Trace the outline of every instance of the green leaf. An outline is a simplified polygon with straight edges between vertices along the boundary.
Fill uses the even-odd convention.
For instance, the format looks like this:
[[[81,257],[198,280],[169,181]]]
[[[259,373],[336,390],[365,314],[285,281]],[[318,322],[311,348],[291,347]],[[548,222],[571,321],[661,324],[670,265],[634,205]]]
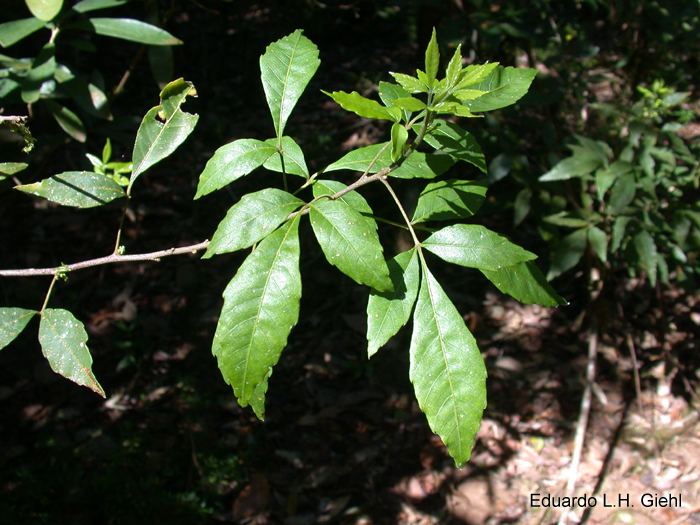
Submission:
[[[559,241],[555,246],[550,256],[550,268],[546,279],[550,280],[558,276],[576,266],[584,254],[587,242],[587,228],[581,228],[566,236]]]
[[[480,225],[466,224],[457,224],[439,230],[426,239],[422,244],[426,249],[448,262],[466,267],[490,270],[497,270],[504,267],[535,259],[536,255],[512,243],[502,236]]]
[[[392,292],[380,293],[371,290],[367,307],[367,328],[368,354],[370,358],[396,334],[409,320],[417,295],[419,284],[419,275],[418,258],[414,248],[398,255],[387,261],[390,276],[394,288]]]
[[[101,159],[102,163],[107,163],[110,161],[112,154],[112,147],[110,138],[107,138],[103,147]]]
[[[2,162],[0,165],[0,182],[9,176],[14,175],[19,172],[27,168],[29,164],[17,162]]]
[[[446,87],[449,88],[456,86],[459,79],[460,74],[462,70],[462,65],[461,44],[459,44],[456,49],[446,69]]]
[[[244,407],[250,404],[258,417],[264,420],[264,395],[271,369],[277,362],[283,349],[286,345],[289,333],[298,320],[301,291],[301,278],[299,270],[299,246],[298,227],[299,221],[298,216],[266,237],[245,260],[223,293],[224,303],[215,334],[212,349],[224,379],[232,387],[240,405]]]
[[[19,308],[3,307],[0,310],[0,351],[8,345],[22,332],[31,319],[37,312],[33,310]]]
[[[603,262],[607,261],[608,238],[605,232],[595,226],[591,226],[588,230],[588,242],[591,248],[598,258]]]
[[[126,4],[129,0],[82,0],[73,6],[72,9],[77,12],[82,13],[109,8],[116,7]]]
[[[214,154],[209,160],[200,176],[195,199],[219,189],[236,180],[250,173],[265,163],[273,155],[277,153],[274,145],[255,139],[239,139],[217,149]]]
[[[324,169],[324,173],[344,169],[363,172],[369,170],[368,173],[375,173],[387,167],[391,164],[391,151],[389,142],[385,142],[359,148],[351,151],[346,154],[338,160],[334,162]]]
[[[284,159],[284,171],[288,174],[297,175],[305,178],[309,178],[308,170],[302,150],[291,137],[285,136],[281,138],[281,145],[282,155]],[[269,157],[262,166],[267,169],[277,172],[283,172],[279,152]],[[279,142],[278,139],[269,139],[264,142],[274,148],[277,148]]]
[[[80,118],[71,110],[52,101],[45,101],[52,115],[61,128],[70,136],[77,141],[83,143],[85,142],[87,137],[84,125]]]
[[[31,69],[28,71],[21,84],[22,89],[21,96],[23,101],[29,104],[38,101],[42,96],[47,86],[51,86],[51,92],[55,89],[55,82],[45,82],[52,79],[57,69],[57,65],[55,57],[55,45],[52,43],[47,43],[32,61]],[[58,107],[55,103],[53,107]]]
[[[415,394],[421,409],[426,415],[431,429],[440,436],[457,465],[461,465],[469,459],[486,403],[486,370],[476,342],[456,308],[427,268],[423,266],[423,273],[413,320],[414,325],[410,348],[410,364],[409,377],[414,386]]]
[[[642,230],[634,236],[633,243],[638,256],[639,266],[647,273],[651,285],[655,286],[656,282],[658,262],[658,251],[653,238],[646,230]]]
[[[37,18],[45,22],[50,21],[57,16],[61,9],[63,4],[63,0],[24,0],[31,13]]]
[[[487,171],[485,157],[479,145],[473,135],[459,126],[455,124],[442,120],[435,121],[435,128],[426,134],[424,141],[437,150],[449,155],[456,160],[460,160],[472,164],[485,174]]]
[[[586,156],[572,156],[562,160],[553,167],[550,171],[539,177],[539,181],[546,182],[564,180],[580,177],[591,173],[603,165],[602,161],[597,158]]]
[[[603,200],[606,193],[614,183],[618,177],[622,176],[630,172],[634,168],[631,164],[622,160],[618,160],[609,165],[608,167],[599,169],[596,173],[595,177],[596,189],[599,200]]]
[[[549,215],[543,218],[542,221],[556,226],[572,228],[583,228],[589,226],[589,221],[572,216],[564,210],[555,214]]]
[[[484,80],[473,86],[472,88],[488,92],[474,100],[466,104],[472,112],[484,112],[502,108],[513,104],[526,94],[536,74],[536,69],[505,67],[499,66]],[[465,87],[462,80],[459,87]]]
[[[486,81],[500,65],[497,61],[492,63],[482,64],[472,64],[462,69],[459,75],[457,84],[454,88],[458,90],[463,89],[480,84]]]
[[[352,207],[341,200],[320,199],[310,207],[310,219],[315,235],[328,262],[360,284],[364,284],[380,292],[390,291],[392,287],[388,269],[382,254],[382,248],[376,230],[369,224],[367,219]],[[319,196],[316,186],[314,184],[315,196]]]
[[[625,209],[634,199],[636,192],[636,180],[633,173],[627,173],[621,176],[615,181],[610,194],[608,210],[615,215],[622,213]]]
[[[627,226],[631,222],[632,218],[627,216],[620,216],[615,218],[613,225],[610,252],[615,254],[622,244]]]
[[[527,187],[519,191],[514,202],[514,226],[517,226],[526,218],[530,211],[531,207],[532,189]]]
[[[49,309],[44,310],[40,315],[39,338],[43,353],[53,371],[78,384],[89,388],[104,398],[105,392],[95,377],[92,371],[92,358],[86,344],[88,337],[82,323],[74,317],[72,313],[63,309]]]
[[[110,177],[98,173],[73,171],[59,174],[35,183],[17,186],[13,189],[44,198],[61,205],[82,208],[88,208],[100,206],[117,199],[125,196],[124,189],[120,186]]]
[[[304,36],[302,30],[297,30],[291,34],[269,45],[264,54],[260,58],[261,80],[278,139],[282,137],[287,120],[310,80],[315,73],[320,64],[318,47]]]
[[[406,143],[408,139],[408,132],[404,126],[397,122],[392,125],[391,132],[391,142],[392,146],[391,155],[392,161],[395,162],[399,160],[403,154]]]
[[[418,100],[410,97],[410,93],[400,86],[389,82],[380,81],[378,89],[379,96],[385,106],[395,106],[394,100],[410,98],[413,100]],[[408,121],[410,117],[410,111],[404,108],[402,112],[404,120]]]
[[[136,19],[120,18],[90,18],[88,22],[95,33],[99,35],[135,42],[147,45],[165,46],[169,46],[182,44],[182,41],[163,29]]]
[[[453,158],[445,154],[433,154],[414,151],[395,169],[389,173],[390,177],[407,179],[416,178],[424,178],[429,179],[434,178],[443,174],[453,166],[455,162]]]
[[[525,304],[537,304],[548,307],[552,307],[567,304],[565,300],[553,289],[533,260],[515,265],[506,267],[493,271],[481,270],[484,276],[502,292]]]
[[[150,71],[153,78],[160,89],[166,86],[169,81],[174,77],[174,57],[173,48],[168,46],[149,46],[148,51],[148,59]]]
[[[398,107],[406,111],[411,112],[424,110],[427,106],[424,102],[411,96],[407,96],[394,99],[390,105]]]
[[[344,109],[365,118],[387,120],[397,122],[401,119],[401,112],[399,108],[393,107],[386,107],[374,100],[366,98],[355,91],[349,93],[342,91],[336,91],[331,93],[323,91],[323,93],[330,97]]]
[[[290,213],[301,206],[303,202],[287,192],[274,188],[267,188],[260,191],[244,195],[236,204],[231,207],[214,234],[203,258],[208,258],[216,254],[231,252],[249,247],[258,242],[274,231],[281,224],[286,220]]]
[[[363,216],[371,227],[376,230],[378,225],[375,220],[373,211],[368,203],[361,194],[356,191],[351,191],[346,193],[337,199],[345,203]],[[321,179],[316,181],[313,186],[314,196],[329,195],[334,195],[348,187],[339,181]]]
[[[439,66],[440,58],[439,47],[437,41],[435,28],[433,28],[431,38],[426,49],[425,56],[425,70],[429,80],[429,86],[433,85],[436,79]]]
[[[138,177],[148,169],[174,152],[186,139],[193,130],[197,123],[200,115],[188,113],[182,110],[182,106],[188,96],[196,97],[197,93],[192,83],[180,78],[169,83],[160,93],[160,104],[149,110],[144,117],[137,132],[132,158],[133,162],[133,168],[129,184],[129,189]]]
[[[404,74],[400,73],[390,72],[390,74],[397,82],[400,86],[410,93],[424,93],[428,91],[428,86],[417,78]]]
[[[485,199],[487,188],[484,182],[458,180],[453,179],[431,183],[421,192],[411,222],[416,223],[432,220],[449,220],[467,218],[475,214]]]
[[[44,22],[37,18],[32,17],[13,21],[0,24],[0,45],[3,47],[8,47],[30,35],[44,27]]]

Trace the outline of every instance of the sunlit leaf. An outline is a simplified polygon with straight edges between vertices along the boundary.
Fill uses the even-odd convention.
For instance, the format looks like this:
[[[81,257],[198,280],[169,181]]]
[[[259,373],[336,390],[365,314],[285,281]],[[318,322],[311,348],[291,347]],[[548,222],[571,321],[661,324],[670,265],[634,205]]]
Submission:
[[[73,171],[58,174],[38,182],[14,187],[19,191],[41,197],[61,205],[82,208],[89,208],[104,205],[114,200],[125,196],[124,189],[110,177],[98,173]]]
[[[487,78],[470,87],[487,92],[487,93],[474,100],[466,103],[472,112],[484,112],[502,108],[514,104],[527,93],[536,73],[536,69],[505,67],[499,67],[491,72]],[[464,88],[466,83],[462,81],[459,85]]]
[[[343,91],[327,92],[323,92],[330,97],[344,109],[365,118],[387,120],[398,122],[401,117],[401,112],[399,108],[393,107],[387,107],[374,100],[365,97],[354,91],[349,93]]]
[[[90,18],[88,22],[93,31],[99,35],[135,42],[148,45],[165,46],[169,46],[182,44],[182,41],[163,29],[136,19],[120,18]]]
[[[425,56],[425,71],[429,81],[428,85],[432,86],[436,79],[439,66],[440,58],[439,46],[438,46],[435,28],[433,28],[431,38],[426,49]]]
[[[31,13],[40,20],[47,22],[56,17],[62,8],[63,0],[24,0]]]
[[[281,138],[281,148],[283,161],[281,160],[279,152],[277,152],[268,158],[263,165],[264,168],[277,172],[284,172],[288,174],[297,175],[306,178],[309,176],[308,170],[302,150],[291,137],[285,136]],[[264,142],[277,149],[279,139],[269,139]]]
[[[39,341],[41,345],[42,351],[53,371],[80,385],[86,386],[104,398],[105,392],[95,377],[92,371],[92,358],[86,344],[88,337],[82,323],[74,317],[68,310],[47,308],[41,314],[39,332]]]
[[[419,274],[418,257],[414,249],[399,254],[386,262],[394,288],[392,292],[379,293],[371,290],[367,307],[367,326],[368,356],[372,357],[409,320],[417,295],[419,284]]]
[[[432,130],[426,134],[424,139],[427,144],[457,160],[467,162],[475,166],[485,174],[487,171],[485,157],[479,145],[473,135],[459,126],[455,124],[442,120],[438,120]]]
[[[28,323],[37,312],[37,311],[20,308],[2,307],[0,310],[0,351],[11,343],[24,329]]]
[[[41,29],[45,24],[42,20],[32,17],[13,21],[0,24],[0,45],[3,47],[8,47]]]
[[[458,311],[428,269],[423,265],[421,284],[413,319],[413,332],[410,348],[410,364],[409,377],[414,386],[415,394],[421,409],[426,415],[431,429],[441,437],[456,464],[460,466],[469,459],[486,403],[486,370],[475,340]]]
[[[81,0],[72,7],[73,10],[77,12],[82,13],[109,8],[116,7],[126,4],[129,0]]]
[[[552,307],[566,304],[565,300],[553,289],[537,266],[534,261],[528,261],[511,266],[504,267],[498,270],[481,270],[484,276],[502,292],[525,304],[538,304],[543,306]]]
[[[290,115],[310,80],[315,73],[320,63],[318,49],[314,43],[304,36],[302,30],[297,30],[291,34],[269,45],[264,54],[260,58],[261,80],[278,139],[283,135],[285,126]]]
[[[485,199],[487,188],[484,182],[457,180],[446,180],[428,184],[420,195],[411,221],[417,223],[432,220],[451,220],[470,217],[476,213]]]
[[[264,419],[264,396],[272,367],[277,363],[292,328],[298,320],[301,291],[301,279],[299,271],[299,246],[298,229],[299,219],[295,218],[265,238],[245,260],[224,291],[224,304],[215,333],[212,350],[225,381],[232,387],[240,405],[244,407],[250,404],[259,418]]]

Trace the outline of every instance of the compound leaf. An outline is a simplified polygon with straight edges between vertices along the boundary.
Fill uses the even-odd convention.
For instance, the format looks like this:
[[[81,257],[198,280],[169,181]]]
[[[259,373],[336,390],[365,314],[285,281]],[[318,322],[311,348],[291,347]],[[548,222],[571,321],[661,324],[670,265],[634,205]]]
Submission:
[[[389,142],[384,142],[377,144],[363,147],[350,151],[338,160],[334,162],[324,169],[324,172],[330,172],[344,169],[363,172],[375,173],[387,167],[391,164],[391,146]]]
[[[301,279],[299,269],[299,243],[298,230],[299,218],[297,217],[266,237],[244,261],[224,291],[224,304],[215,334],[212,348],[225,382],[232,386],[239,404],[244,407],[250,405],[260,419],[264,419],[264,396],[272,367],[277,363],[291,330],[298,320],[301,291]]]
[[[490,270],[494,270],[535,259],[536,255],[512,243],[502,236],[480,225],[466,224],[458,224],[443,228],[434,233],[423,242],[424,247],[444,260],[451,263],[467,267]]]
[[[392,284],[375,227],[370,226],[368,219],[342,200],[320,199],[310,207],[310,219],[315,235],[328,262],[360,284],[364,284],[380,292],[392,290]]]
[[[377,224],[374,218],[374,214],[372,209],[368,203],[362,195],[356,191],[350,191],[336,199],[345,203],[358,212],[366,219],[368,224],[374,229],[377,230]],[[344,190],[348,186],[338,181],[321,179],[316,181],[313,187],[314,196],[327,195],[332,195]]]
[[[88,22],[94,32],[99,35],[130,41],[147,45],[164,46],[169,46],[182,44],[182,41],[163,29],[136,19],[120,18],[90,18]]]
[[[164,87],[160,94],[161,103],[148,111],[144,117],[137,132],[133,153],[133,168],[129,184],[129,189],[138,177],[148,169],[175,151],[186,139],[193,130],[199,118],[198,114],[191,114],[182,110],[182,106],[188,96],[197,96],[197,92],[192,83],[181,78],[171,82]]]
[[[249,247],[263,239],[285,221],[291,212],[303,204],[303,202],[287,192],[276,188],[268,188],[243,196],[238,203],[231,207],[214,234],[203,258],[208,258],[216,254],[231,252]]]
[[[498,270],[481,270],[484,276],[502,292],[525,304],[538,304],[543,306],[550,307],[566,304],[565,300],[560,296],[556,292],[547,281],[545,277],[533,261],[528,261],[511,266],[504,267]]]
[[[413,333],[410,346],[410,367],[409,374],[420,408],[426,415],[431,429],[440,436],[457,465],[461,465],[469,459],[486,403],[486,370],[476,342],[456,308],[427,268],[423,266],[421,284],[413,319]]]
[[[481,206],[485,198],[487,187],[484,182],[458,180],[452,179],[428,184],[419,197],[412,219],[413,224],[430,220],[448,220],[468,218],[475,214]]]
[[[200,176],[195,199],[217,190],[238,179],[250,173],[265,163],[273,155],[277,152],[275,145],[255,139],[239,139],[218,148],[209,160]]]
[[[33,316],[37,313],[37,311],[20,308],[4,307],[0,309],[0,351],[14,340],[24,329]]]
[[[367,325],[368,357],[372,357],[409,320],[417,295],[419,284],[419,273],[418,258],[414,248],[398,255],[387,261],[390,277],[394,287],[393,291],[384,293],[370,292],[367,308]]]
[[[320,64],[318,47],[304,36],[302,30],[297,30],[291,34],[278,40],[267,47],[265,52],[260,58],[261,80],[275,129],[277,138],[281,139],[287,121],[308,83],[315,73]]]
[[[86,344],[88,337],[82,323],[74,317],[72,313],[63,309],[45,309],[41,314],[38,336],[42,351],[53,371],[80,385],[86,386],[104,398],[105,392],[95,377],[92,371],[92,357]]]
[[[35,183],[15,186],[17,190],[43,198],[61,205],[82,208],[88,208],[100,206],[117,199],[125,196],[124,189],[109,176],[92,172],[82,172],[74,171],[59,174]]]
[[[454,165],[455,161],[450,155],[440,154],[434,154],[415,151],[408,155],[405,159],[398,167],[389,173],[390,177],[407,179],[416,178],[422,178],[431,179],[441,175]]]

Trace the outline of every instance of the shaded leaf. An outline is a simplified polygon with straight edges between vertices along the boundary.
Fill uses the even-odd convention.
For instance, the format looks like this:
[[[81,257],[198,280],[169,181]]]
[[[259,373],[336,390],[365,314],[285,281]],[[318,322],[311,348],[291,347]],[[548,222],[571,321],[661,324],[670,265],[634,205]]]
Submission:
[[[413,151],[399,166],[389,173],[390,177],[407,179],[414,178],[425,178],[430,179],[441,175],[454,165],[454,159],[448,155],[442,154],[433,154]]]
[[[615,253],[620,247],[624,238],[627,226],[632,219],[631,217],[627,216],[620,216],[615,218],[613,225],[612,235],[611,240],[611,247],[610,249],[611,253]]]
[[[430,220],[450,220],[470,217],[476,213],[485,199],[487,188],[484,182],[457,180],[446,180],[428,184],[419,197],[412,219],[413,224]]]
[[[393,107],[387,107],[374,100],[366,98],[355,91],[349,93],[342,91],[336,91],[331,93],[323,91],[344,109],[365,118],[388,120],[398,122],[401,117],[401,112],[399,108]]]
[[[456,308],[427,268],[423,266],[421,284],[413,319],[413,332],[410,348],[410,364],[409,377],[414,386],[415,394],[421,409],[426,415],[431,429],[440,436],[457,465],[461,465],[469,459],[486,403],[486,370],[476,342]]]
[[[276,154],[276,147],[269,143],[254,139],[239,139],[217,149],[214,154],[208,161],[203,171],[200,175],[195,199],[219,189],[236,180],[250,173],[265,163],[272,155]]]
[[[174,67],[173,47],[165,46],[149,46],[148,51],[148,58],[150,70],[154,80],[160,89],[164,88],[173,77]]]
[[[608,208],[611,213],[616,215],[622,213],[625,209],[634,199],[636,192],[636,181],[633,173],[627,173],[617,178],[612,188],[608,204]]]
[[[614,183],[617,178],[630,172],[633,167],[630,163],[624,161],[618,160],[609,165],[608,167],[599,169],[596,173],[595,177],[597,196],[602,201],[606,193]]]
[[[511,266],[504,267],[498,270],[493,271],[481,269],[482,274],[502,292],[525,304],[537,304],[548,307],[552,307],[567,304],[565,300],[551,287],[534,261],[528,261]]]
[[[539,177],[540,181],[545,182],[562,180],[566,180],[583,176],[588,175],[600,167],[603,163],[600,159],[588,156],[573,156],[562,160],[553,167],[550,171]]]
[[[33,316],[38,312],[21,308],[3,307],[0,310],[0,351],[12,342],[24,329]]]
[[[284,159],[284,171],[288,174],[297,175],[306,178],[309,176],[308,170],[302,150],[291,137],[285,136],[281,138],[281,145],[282,155]],[[272,171],[279,172],[283,172],[279,151],[275,153],[264,162],[263,167]],[[265,143],[277,149],[278,139],[267,139]]]
[[[144,117],[137,132],[132,158],[133,168],[129,184],[129,189],[138,177],[148,169],[174,152],[186,139],[193,130],[197,123],[200,115],[187,113],[181,109],[188,96],[196,97],[197,93],[192,83],[180,78],[169,83],[160,93],[160,104],[149,110]]]
[[[536,69],[505,67],[498,66],[485,80],[473,85],[474,89],[488,92],[474,100],[470,101],[466,104],[472,112],[484,112],[502,108],[513,104],[526,94],[536,74]],[[462,80],[459,87],[465,87],[466,83]]]
[[[391,142],[392,146],[391,155],[392,161],[395,162],[399,160],[403,154],[404,148],[408,139],[408,132],[404,126],[397,122],[392,125],[391,132]]]
[[[393,284],[393,291],[381,293],[371,290],[367,307],[367,325],[368,357],[372,357],[377,351],[389,341],[409,319],[416,299],[419,285],[419,273],[418,258],[414,248],[398,255],[387,261],[390,277]]]
[[[203,258],[208,258],[216,254],[231,252],[249,247],[258,242],[274,231],[281,224],[286,220],[290,213],[303,204],[303,202],[287,192],[274,188],[267,188],[256,192],[245,195],[233,206],[229,210],[214,234]]]
[[[598,258],[603,262],[607,261],[608,238],[605,232],[595,226],[588,227],[588,242],[591,248]]]
[[[485,157],[479,145],[473,135],[459,126],[455,124],[442,120],[437,120],[434,129],[427,133],[424,139],[426,143],[438,150],[450,156],[456,160],[461,160],[470,163],[475,166],[485,174],[487,171]]]
[[[0,162],[0,181],[4,180],[6,177],[14,175],[19,172],[22,171],[28,167],[28,164],[19,162]]]
[[[242,264],[223,292],[224,303],[215,334],[212,348],[225,382],[232,386],[239,404],[244,407],[250,404],[259,418],[264,419],[264,396],[272,367],[277,363],[292,328],[298,320],[301,291],[301,279],[299,269],[299,246],[298,229],[299,219],[295,218],[264,239]]]
[[[320,199],[310,207],[310,219],[315,235],[328,262],[360,284],[364,284],[379,291],[390,291],[392,286],[387,266],[382,254],[382,248],[375,228],[370,225],[367,218],[341,200]],[[318,191],[314,184],[315,196],[318,196]]]
[[[400,99],[411,98],[410,93],[400,86],[389,82],[381,81],[380,80],[378,88],[379,97],[386,106],[395,106],[394,101]],[[408,120],[410,116],[410,112],[404,108],[403,113],[403,119]]]
[[[587,228],[582,228],[562,238],[555,246],[550,255],[550,268],[546,278],[550,280],[554,278],[576,266],[584,254],[587,242]]]
[[[643,269],[647,274],[651,285],[655,286],[656,282],[658,262],[659,257],[657,248],[653,238],[646,230],[642,230],[634,236],[633,242],[638,258],[639,267]]]
[[[526,218],[530,211],[531,207],[532,189],[526,187],[519,191],[514,202],[514,225],[517,226]]]
[[[94,32],[99,35],[135,42],[148,45],[163,46],[169,46],[182,44],[182,41],[163,29],[136,19],[120,18],[90,18],[88,22]]]
[[[124,189],[110,177],[98,173],[73,171],[59,174],[35,183],[15,186],[17,190],[43,198],[61,205],[82,208],[88,208],[100,206],[125,196]]]
[[[261,79],[277,137],[282,137],[286,123],[301,95],[320,64],[318,49],[314,43],[304,36],[302,30],[296,30],[291,34],[278,40],[267,47],[265,52],[260,58]]]
[[[448,262],[466,267],[490,270],[497,270],[504,267],[535,259],[536,255],[512,243],[502,236],[480,225],[464,224],[457,224],[439,230],[426,239],[422,244],[426,249]]]
[[[89,388],[101,396],[106,397],[103,389],[92,372],[92,358],[86,344],[88,337],[82,323],[74,317],[72,313],[63,309],[53,309],[47,308],[40,314],[39,339],[43,353],[53,371],[78,384]]]
[[[0,24],[0,45],[3,47],[8,47],[30,35],[44,27],[44,22],[37,18],[32,17],[13,21]]]

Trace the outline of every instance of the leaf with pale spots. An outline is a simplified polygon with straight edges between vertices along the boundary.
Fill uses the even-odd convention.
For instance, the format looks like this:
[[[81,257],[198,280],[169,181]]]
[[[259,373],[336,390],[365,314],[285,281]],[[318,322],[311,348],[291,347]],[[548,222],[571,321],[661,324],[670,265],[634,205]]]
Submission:
[[[0,308],[0,351],[14,340],[24,329],[33,316],[36,314],[37,311],[19,308]]]
[[[63,309],[45,309],[41,314],[39,330],[39,341],[42,347],[42,351],[53,371],[80,385],[86,386],[104,398],[105,392],[95,377],[92,371],[92,357],[86,344],[88,337],[82,323],[74,317],[72,313]]]
[[[425,265],[423,265],[420,289],[413,319],[414,326],[410,347],[410,365],[409,374],[420,408],[426,415],[431,429],[441,437],[456,464],[460,466],[469,459],[486,403],[486,369],[475,340],[458,311]]]

